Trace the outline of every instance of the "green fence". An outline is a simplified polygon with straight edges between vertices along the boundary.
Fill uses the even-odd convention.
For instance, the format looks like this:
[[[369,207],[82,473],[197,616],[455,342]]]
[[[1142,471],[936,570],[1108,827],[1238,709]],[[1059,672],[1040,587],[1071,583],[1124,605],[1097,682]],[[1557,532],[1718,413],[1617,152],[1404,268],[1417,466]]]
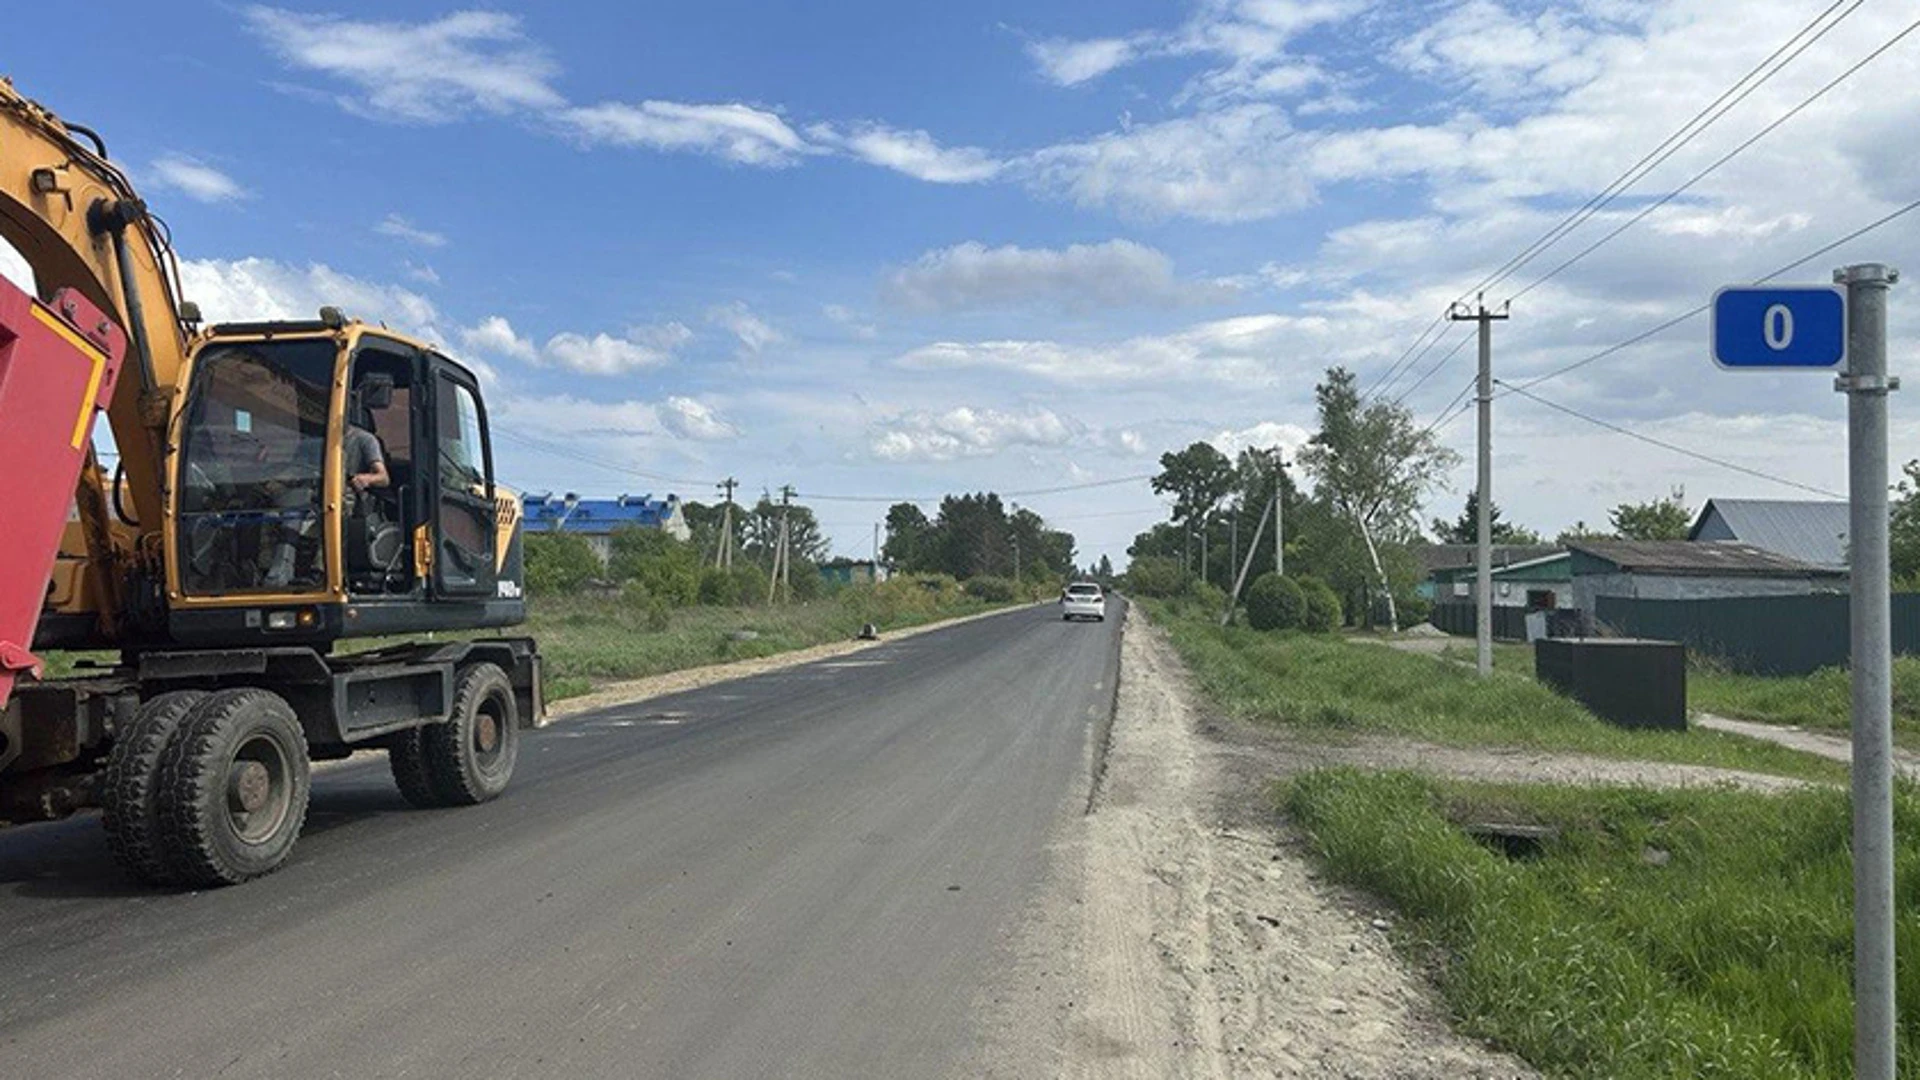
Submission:
[[[1766,675],[1801,675],[1826,667],[1847,665],[1850,651],[1850,600],[1846,594],[1827,593],[1797,596],[1749,597],[1690,600],[1652,600],[1598,597],[1594,614],[1600,623],[1621,635],[1684,642],[1692,651],[1714,657],[1735,671]],[[1897,594],[1892,597],[1893,650],[1900,654],[1920,653],[1920,594]]]
[[[1437,628],[1451,634],[1471,637],[1477,634],[1476,606],[1470,602],[1447,601],[1435,604],[1429,620]],[[1509,641],[1526,641],[1525,612],[1519,608],[1495,605],[1492,610],[1492,631],[1494,639]]]

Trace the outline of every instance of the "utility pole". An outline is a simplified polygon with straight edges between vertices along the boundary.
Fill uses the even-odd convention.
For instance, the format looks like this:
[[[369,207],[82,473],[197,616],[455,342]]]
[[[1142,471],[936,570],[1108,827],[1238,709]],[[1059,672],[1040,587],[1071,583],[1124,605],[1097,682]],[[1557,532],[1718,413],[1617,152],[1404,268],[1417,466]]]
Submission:
[[[1014,566],[1014,580],[1016,584],[1021,580],[1021,557],[1019,537],[1015,535],[1011,538]]]
[[[1240,563],[1237,533],[1238,527],[1238,519],[1241,508],[1237,502],[1230,523],[1230,557],[1229,568],[1236,566]]]
[[[791,562],[789,509],[791,500],[796,493],[790,485],[783,485],[781,490],[782,498],[782,511],[780,541],[781,563],[781,582],[785,602],[791,603]]]
[[[730,477],[716,486],[724,491],[725,497],[719,542],[717,546],[715,566],[719,569],[730,571],[732,567],[732,542],[731,519],[733,507],[733,494],[737,486],[737,481]]]
[[[1898,379],[1888,378],[1886,352],[1887,290],[1899,277],[1896,269],[1882,264],[1858,264],[1835,271],[1834,281],[1846,287],[1848,371],[1836,381],[1836,389],[1848,395],[1849,430],[1852,752],[1851,770],[1854,912],[1855,1075],[1862,1080],[1892,1080],[1896,1070],[1896,1032],[1889,534],[1887,474],[1889,392],[1898,388]]]
[[[1239,571],[1221,617],[1220,625],[1224,627],[1230,625],[1237,605],[1237,600],[1258,550],[1268,517],[1267,511],[1263,508],[1245,559],[1240,565]],[[1279,492],[1277,485],[1274,500],[1276,511]]]
[[[1200,536],[1201,548],[1200,579],[1204,581],[1208,580],[1208,543],[1210,528],[1210,521],[1203,516]]]
[[[1275,526],[1275,551],[1276,573],[1284,577],[1284,552],[1283,535],[1284,531],[1283,512],[1283,479],[1276,476],[1273,499],[1273,514]]]
[[[1496,313],[1484,305],[1484,294],[1479,294],[1472,309],[1457,303],[1447,313],[1452,321],[1475,321],[1478,325],[1479,363],[1477,381],[1478,430],[1477,449],[1476,636],[1476,666],[1480,678],[1489,678],[1492,668],[1491,522],[1492,488],[1491,435],[1492,405],[1492,323],[1510,318],[1505,305]]]
[[[872,570],[873,580],[877,583],[879,579],[881,523],[875,521],[873,529],[873,541]]]

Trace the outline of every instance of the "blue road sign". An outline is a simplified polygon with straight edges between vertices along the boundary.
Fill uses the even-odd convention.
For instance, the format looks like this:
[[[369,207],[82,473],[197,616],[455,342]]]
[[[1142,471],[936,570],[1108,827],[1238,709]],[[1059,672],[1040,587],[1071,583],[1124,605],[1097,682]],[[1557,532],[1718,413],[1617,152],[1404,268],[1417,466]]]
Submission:
[[[1831,369],[1844,365],[1848,346],[1845,290],[1836,286],[1729,286],[1718,291],[1713,297],[1711,341],[1714,361],[1722,367],[1736,369]]]

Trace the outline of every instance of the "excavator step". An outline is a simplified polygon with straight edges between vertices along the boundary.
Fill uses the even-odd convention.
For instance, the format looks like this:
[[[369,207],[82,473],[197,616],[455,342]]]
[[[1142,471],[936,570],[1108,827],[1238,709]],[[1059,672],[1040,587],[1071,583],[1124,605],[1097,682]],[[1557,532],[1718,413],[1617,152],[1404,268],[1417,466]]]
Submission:
[[[87,455],[96,416],[110,399],[126,346],[125,335],[100,309],[71,289],[62,289],[46,304],[0,278],[0,709],[5,707],[19,673],[38,673],[39,663],[29,650],[61,539]]]

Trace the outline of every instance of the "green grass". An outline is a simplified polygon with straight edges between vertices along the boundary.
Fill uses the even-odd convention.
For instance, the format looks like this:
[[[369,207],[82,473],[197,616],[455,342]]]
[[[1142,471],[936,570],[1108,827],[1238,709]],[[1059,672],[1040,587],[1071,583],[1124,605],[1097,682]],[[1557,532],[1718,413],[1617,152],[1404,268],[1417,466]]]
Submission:
[[[1851,709],[1849,677],[1845,668],[1828,668],[1803,676],[1774,677],[1730,672],[1712,659],[1691,657],[1687,690],[1689,708],[1732,718],[1845,734],[1849,730]],[[1893,669],[1893,724],[1896,743],[1920,748],[1920,657],[1896,657]],[[1530,645],[1494,643],[1495,669],[1531,674],[1534,661]],[[1441,654],[1446,658],[1471,663],[1475,657],[1472,642],[1447,644]]]
[[[1402,734],[1438,743],[1585,752],[1608,757],[1708,765],[1834,782],[1845,780],[1844,766],[1765,742],[1701,730],[1678,732],[1625,730],[1605,723],[1576,703],[1525,677],[1504,673],[1483,682],[1467,667],[1375,645],[1300,634],[1264,633],[1238,627],[1222,629],[1202,613],[1150,600],[1148,612],[1167,627],[1174,645],[1206,693],[1223,708],[1241,718],[1326,736],[1359,733]]]
[[[543,655],[546,697],[550,702],[585,694],[600,684],[735,660],[757,658],[854,637],[863,623],[872,621],[884,632],[1001,607],[949,590],[936,594],[850,588],[825,599],[777,607],[699,607],[659,611],[622,597],[577,596],[530,599],[528,621],[520,627],[444,635],[454,637],[510,634],[534,637]],[[116,653],[53,653],[46,655],[49,678],[70,674],[77,659],[91,656],[112,662]],[[409,637],[357,639],[340,643],[341,651],[358,651],[404,641]],[[730,635],[738,631],[753,631],[753,640],[735,641]]]
[[[1404,773],[1367,774],[1341,769],[1308,773],[1282,788],[1280,800],[1336,876],[1381,896],[1402,911],[1401,943],[1430,961],[1460,1029],[1515,1051],[1551,1075],[1587,1078],[1807,1078],[1851,1076],[1849,805],[1843,792],[1818,789],[1778,797],[1723,790],[1674,792],[1487,786],[1435,781]],[[1897,795],[1898,950],[1909,958],[1920,948],[1920,794],[1904,785]],[[1535,859],[1512,860],[1477,844],[1454,825],[1488,820],[1548,825],[1558,830]],[[1920,1075],[1920,965],[1908,963],[1899,971],[1902,1075]]]

